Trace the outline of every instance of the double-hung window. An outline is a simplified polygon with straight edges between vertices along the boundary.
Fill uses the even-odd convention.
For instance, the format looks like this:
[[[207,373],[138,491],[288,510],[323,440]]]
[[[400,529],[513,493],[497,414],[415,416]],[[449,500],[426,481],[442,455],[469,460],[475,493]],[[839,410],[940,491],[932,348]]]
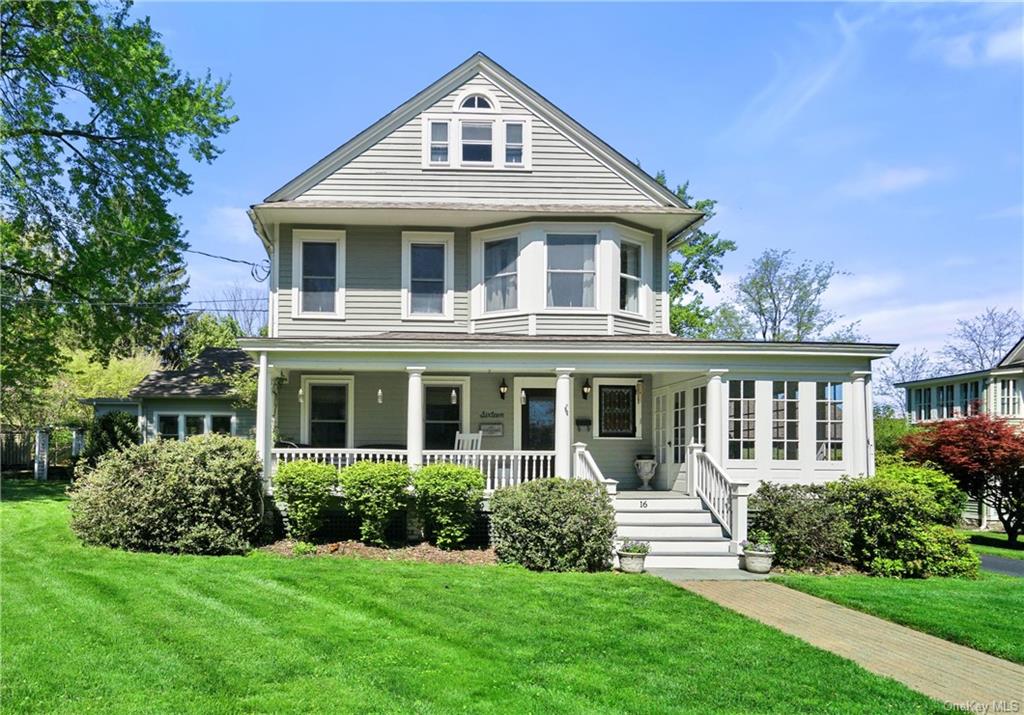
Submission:
[[[233,434],[233,425],[234,415],[230,413],[161,413],[156,416],[156,430],[159,437],[163,439],[183,440],[189,437],[208,433]]]
[[[424,448],[434,450],[450,450],[454,447],[456,433],[462,429],[462,385],[426,385],[424,389],[424,423],[425,427]]]
[[[407,318],[451,319],[453,306],[454,240],[453,235],[448,233],[406,232],[403,236],[403,315]]]
[[[297,229],[293,233],[293,264],[294,278],[293,315],[308,317],[344,317],[344,259],[345,233],[340,231]]]
[[[755,385],[754,380],[729,380],[728,416],[728,459],[743,460],[751,460],[755,458],[755,430],[756,424]]]
[[[493,122],[463,121],[461,125],[461,158],[462,164],[491,164],[493,160]]]
[[[517,270],[518,248],[518,237],[513,237],[484,243],[484,265],[485,311],[515,310],[518,306],[518,275]]]
[[[817,382],[816,387],[816,461],[841,461],[843,457],[843,383],[831,382]]]
[[[430,121],[430,131],[429,158],[430,164],[441,165],[447,165],[449,162],[449,122],[445,121]]]
[[[522,166],[524,159],[524,125],[520,122],[507,122],[504,124],[505,132],[505,164],[511,166]]]
[[[597,240],[596,234],[547,234],[547,307],[576,308],[595,308],[596,248]]]
[[[332,377],[310,375],[302,377],[301,384],[302,411],[303,415],[301,441],[313,447],[338,448],[349,447],[352,415],[352,377]]]
[[[640,381],[621,382],[623,381],[595,379],[594,383],[597,399],[595,403],[597,431],[596,436],[600,438],[613,438],[636,439],[641,437],[640,415],[638,411],[639,391]]]
[[[1000,387],[1000,414],[1004,416],[1014,416],[1019,413],[1020,401],[1020,397],[1017,391],[1017,380],[1013,379],[1001,379],[999,383]]]
[[[640,313],[641,265],[642,249],[639,244],[623,241],[620,246],[619,308],[625,312]]]
[[[773,381],[772,412],[772,460],[799,460],[799,441],[798,437],[799,417],[799,383],[795,381]]]

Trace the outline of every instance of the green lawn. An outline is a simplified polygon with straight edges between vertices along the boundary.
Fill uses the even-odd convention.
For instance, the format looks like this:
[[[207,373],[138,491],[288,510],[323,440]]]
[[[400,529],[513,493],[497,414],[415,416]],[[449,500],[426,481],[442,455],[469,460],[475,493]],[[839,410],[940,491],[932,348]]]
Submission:
[[[998,556],[1015,559],[1024,560],[1024,542],[1019,538],[1015,547],[1010,547],[1005,533],[990,531],[965,531],[964,533],[970,540],[971,546],[977,553]]]
[[[856,575],[838,576],[779,576],[772,579],[785,585],[907,626],[958,643],[1010,660],[1024,664],[1024,579],[985,573],[979,580],[943,578],[897,580]]]
[[[261,553],[245,557],[183,557],[126,553],[80,546],[69,531],[63,486],[6,482],[0,507],[0,555],[2,559],[2,698],[5,712],[497,712],[944,712],[941,705],[844,660],[730,612],[652,576],[536,574],[508,567],[444,566],[338,558],[292,559]]]

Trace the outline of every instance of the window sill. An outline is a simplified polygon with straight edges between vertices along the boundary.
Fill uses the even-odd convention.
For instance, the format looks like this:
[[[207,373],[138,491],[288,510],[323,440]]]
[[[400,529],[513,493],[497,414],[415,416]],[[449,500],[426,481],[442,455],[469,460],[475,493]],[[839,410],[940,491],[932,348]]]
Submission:
[[[621,437],[599,436],[595,435],[594,439],[600,440],[623,441],[630,441],[634,442],[643,441],[642,435],[633,437]]]
[[[344,320],[345,318],[344,313],[310,313],[293,313],[291,317],[297,320]]]
[[[476,164],[462,165],[456,166],[435,164],[437,165],[423,165],[421,168],[425,171],[471,172],[476,171],[492,173],[496,172],[527,173],[533,172],[531,167],[507,166],[496,166],[488,164]]]
[[[455,321],[454,316],[432,314],[428,315],[414,314],[406,314],[402,316],[403,321],[427,322],[444,323],[454,323]]]

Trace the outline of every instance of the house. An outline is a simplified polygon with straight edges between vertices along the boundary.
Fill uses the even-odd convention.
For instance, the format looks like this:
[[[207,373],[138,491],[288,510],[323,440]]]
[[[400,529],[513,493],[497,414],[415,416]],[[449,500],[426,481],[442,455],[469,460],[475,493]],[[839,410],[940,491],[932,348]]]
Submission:
[[[249,356],[241,350],[228,348],[207,348],[187,368],[180,370],[157,370],[145,377],[129,394],[128,398],[94,398],[81,401],[93,406],[95,417],[119,410],[137,416],[139,429],[144,441],[159,437],[165,439],[183,439],[192,435],[216,432],[252,438],[255,432],[256,414],[255,409],[237,406],[227,384],[218,380],[226,373],[253,368],[253,364]]]
[[[898,383],[896,387],[905,390],[906,408],[910,421],[914,423],[956,418],[973,414],[983,413],[1005,418],[1020,425],[1024,422],[1024,336],[998,364],[987,370],[941,376]]]
[[[952,419],[981,413],[1003,418],[1017,425],[1024,425],[1024,338],[1023,336],[998,364],[987,370],[947,375],[898,383],[895,387],[904,389],[908,419],[913,423]],[[984,528],[991,522],[999,520],[995,510],[970,499],[964,511],[964,520]]]
[[[549,101],[483,54],[476,54],[252,207],[248,215],[271,260],[268,336],[239,341],[259,366],[256,442],[264,460],[268,490],[277,464],[306,457],[344,466],[360,459],[402,459],[414,467],[444,460],[475,464],[486,473],[488,490],[553,475],[598,481],[615,494],[621,535],[652,541],[651,566],[735,566],[746,528],[746,494],[759,481],[814,482],[873,472],[871,360],[889,355],[895,345],[822,343],[748,343],[683,340],[669,333],[668,257],[705,218]],[[654,459],[653,491],[641,491],[635,461],[648,455]],[[479,450],[454,450],[456,433],[482,433]]]

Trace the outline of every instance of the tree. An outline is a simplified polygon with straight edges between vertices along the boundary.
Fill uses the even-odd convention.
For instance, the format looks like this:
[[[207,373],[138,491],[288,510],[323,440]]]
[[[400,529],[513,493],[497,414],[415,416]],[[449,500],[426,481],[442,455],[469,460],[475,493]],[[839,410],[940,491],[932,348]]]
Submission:
[[[892,410],[894,416],[904,418],[908,415],[904,390],[895,386],[900,383],[923,379],[937,375],[941,368],[931,358],[926,349],[919,349],[911,351],[898,351],[880,361],[872,379],[873,392],[885,406]]]
[[[1024,319],[1019,312],[1012,308],[1002,311],[990,306],[983,313],[968,319],[960,319],[951,333],[949,342],[944,346],[941,352],[945,365],[945,369],[950,372],[968,372],[992,369],[1024,335]]]
[[[163,353],[164,361],[171,367],[181,369],[187,367],[206,349],[212,347],[232,348],[237,347],[237,339],[243,336],[243,332],[234,317],[230,315],[220,316],[206,312],[197,312],[188,315],[175,331],[169,335]]]
[[[1024,522],[1024,433],[1005,420],[983,414],[952,420],[937,421],[926,426],[919,432],[905,438],[906,458],[923,463],[930,462],[955,479],[963,490],[976,500],[994,508],[1006,532],[1010,544],[1015,546]]]
[[[265,288],[257,288],[235,282],[214,295],[212,299],[217,306],[219,313],[230,316],[235,320],[244,336],[254,336],[261,335],[266,330],[268,313],[267,304],[267,292]]]
[[[909,423],[904,416],[897,415],[894,409],[888,405],[879,405],[875,407],[873,418],[873,426],[875,451],[877,455],[898,455],[903,453],[905,437],[917,431],[918,427]]]
[[[834,277],[840,273],[831,262],[812,263],[806,260],[794,265],[791,250],[768,249],[752,262],[748,271],[736,285],[734,299],[731,305],[720,309],[719,315],[727,318],[725,328],[731,332],[744,331],[744,338],[768,341],[806,341],[811,340],[850,341],[860,339],[856,323],[836,325],[841,316],[823,308],[822,297]]]
[[[224,82],[192,77],[175,68],[148,20],[132,20],[127,0],[97,9],[86,2],[62,3],[36,1],[3,3],[0,7],[0,83],[3,180],[0,186],[0,277],[3,282],[0,375],[8,395],[41,387],[58,371],[66,354],[61,348],[84,348],[100,361],[132,352],[138,345],[153,344],[164,329],[179,318],[177,308],[187,285],[182,254],[186,247],[179,218],[168,209],[169,196],[189,193],[192,180],[178,160],[182,153],[199,162],[212,162],[220,152],[214,142],[235,120]]]
[[[703,283],[717,293],[721,288],[719,278],[722,271],[722,258],[729,252],[735,250],[736,246],[732,240],[720,238],[719,232],[706,232],[702,227],[690,232],[671,255],[668,268],[670,311],[670,331],[685,337],[702,338],[711,337],[713,310],[705,305],[698,286]],[[674,193],[686,205],[703,212],[705,216],[704,225],[715,216],[717,201],[712,199],[695,200],[689,192],[689,181],[677,186]],[[662,186],[667,186],[667,179],[664,171],[659,171],[655,178]]]

